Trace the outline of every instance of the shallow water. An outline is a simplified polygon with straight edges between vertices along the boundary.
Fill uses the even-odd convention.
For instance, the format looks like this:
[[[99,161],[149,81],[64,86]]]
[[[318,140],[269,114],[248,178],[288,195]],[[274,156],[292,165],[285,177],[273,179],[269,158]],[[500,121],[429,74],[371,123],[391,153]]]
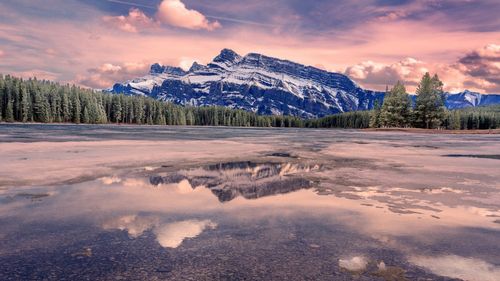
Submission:
[[[0,155],[9,162],[0,163],[1,176],[17,175],[0,181],[0,280],[354,280],[497,280],[500,275],[500,166],[496,158],[473,155],[496,155],[500,148],[500,135],[428,135],[347,130],[270,129],[60,125],[2,125],[0,129]]]

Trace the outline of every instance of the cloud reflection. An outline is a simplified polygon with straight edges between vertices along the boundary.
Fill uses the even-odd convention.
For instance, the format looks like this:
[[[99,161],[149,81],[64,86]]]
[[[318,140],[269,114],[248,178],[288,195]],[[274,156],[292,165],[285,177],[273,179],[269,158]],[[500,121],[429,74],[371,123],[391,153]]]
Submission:
[[[350,271],[356,272],[363,271],[366,267],[368,265],[368,261],[365,257],[361,256],[355,256],[349,259],[339,259],[339,266]]]
[[[106,230],[112,230],[116,229],[124,231],[126,230],[130,238],[139,238],[145,231],[152,230],[155,235],[158,242],[162,247],[169,248],[178,248],[186,238],[195,238],[207,229],[214,229],[218,226],[216,223],[210,220],[198,220],[194,219],[190,220],[185,220],[168,223],[161,223],[159,217],[146,217],[135,215],[125,215],[105,222],[102,227]]]
[[[185,239],[190,238],[194,238],[201,234],[204,230],[209,229],[215,229],[218,225],[210,220],[186,220],[184,221],[180,221],[163,225],[159,227],[154,231],[161,246],[168,248],[176,248],[180,246]]]
[[[108,221],[103,224],[103,228],[107,230],[118,229],[123,231],[123,230],[127,231],[129,236],[132,238],[136,238],[142,235],[146,231],[150,229],[156,225],[158,225],[158,219],[149,217],[139,217],[136,215],[127,215]]]
[[[409,258],[411,262],[417,265],[425,268],[436,274],[453,278],[458,278],[470,281],[496,281],[500,275],[500,267],[475,258],[468,258],[455,255],[446,255],[444,256],[431,257],[425,256],[417,256]]]

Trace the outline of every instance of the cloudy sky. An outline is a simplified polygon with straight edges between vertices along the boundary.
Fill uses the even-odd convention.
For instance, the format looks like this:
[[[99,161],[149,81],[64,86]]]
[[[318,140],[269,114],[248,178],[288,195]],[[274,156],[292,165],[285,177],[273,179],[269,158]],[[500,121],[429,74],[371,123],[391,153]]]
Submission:
[[[226,0],[0,0],[0,73],[28,77],[32,76],[97,88],[110,87],[115,82],[143,75],[154,62],[187,68],[194,62],[207,63],[224,48],[230,48],[243,55],[250,52],[256,52],[346,74],[366,88],[382,90],[399,80],[404,80],[411,92],[422,73],[428,71],[439,74],[449,91],[473,90],[485,93],[500,93],[500,0],[338,0],[256,0],[252,1]]]

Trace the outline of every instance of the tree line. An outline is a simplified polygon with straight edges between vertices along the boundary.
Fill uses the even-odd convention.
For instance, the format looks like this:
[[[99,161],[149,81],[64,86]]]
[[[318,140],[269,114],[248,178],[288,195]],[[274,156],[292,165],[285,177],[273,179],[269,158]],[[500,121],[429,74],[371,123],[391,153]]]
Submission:
[[[431,76],[426,73],[417,88],[417,95],[414,107],[403,84],[399,82],[387,91],[383,104],[376,104],[374,110],[342,113],[315,119],[303,119],[291,116],[263,116],[252,112],[215,106],[207,107],[185,107],[166,102],[159,101],[148,97],[113,94],[87,89],[68,84],[64,85],[44,80],[30,79],[25,80],[11,76],[0,75],[0,121],[7,122],[74,123],[95,124],[116,123],[127,124],[225,126],[335,128],[409,127],[456,129],[489,129],[500,128],[500,107],[469,108],[461,110],[447,111],[444,107],[442,84],[437,75]]]
[[[500,129],[500,106],[489,106],[485,107],[478,107],[449,111],[446,112],[441,126],[446,129],[460,130],[483,129]]]
[[[0,121],[11,122],[71,123],[98,124],[112,123],[135,124],[166,125],[254,126],[259,127],[301,127],[304,121],[298,117],[288,116],[260,116],[255,113],[223,107],[184,107],[142,96],[129,96],[121,94],[111,94],[82,88],[72,85],[61,85],[57,83],[43,80],[31,79],[25,80],[8,75],[4,76],[0,75]]]
[[[378,128],[383,127],[388,128],[393,127],[402,128],[407,127],[424,128],[429,129],[433,128],[450,129],[493,129],[500,128],[500,120],[499,107],[483,107],[469,108],[449,111],[445,108],[444,101],[445,98],[443,88],[443,83],[436,74],[432,76],[428,73],[425,73],[417,86],[415,104],[413,107],[410,96],[406,91],[405,87],[402,82],[397,82],[390,90],[386,90],[386,94],[382,105],[376,105],[370,116],[370,127]]]

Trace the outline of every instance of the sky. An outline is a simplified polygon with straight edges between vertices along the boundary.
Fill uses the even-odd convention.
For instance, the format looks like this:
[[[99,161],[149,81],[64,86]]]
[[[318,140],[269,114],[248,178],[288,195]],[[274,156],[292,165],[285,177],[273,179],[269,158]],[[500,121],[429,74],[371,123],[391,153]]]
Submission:
[[[242,55],[255,52],[345,74],[366,89],[382,90],[399,80],[405,83],[409,92],[413,92],[422,74],[426,72],[437,73],[445,85],[445,90],[455,92],[467,89],[484,93],[500,93],[500,1],[496,0],[317,0],[203,0],[0,0],[0,73],[51,80],[100,89],[111,87],[114,83],[145,75],[153,62],[189,68],[194,61],[205,64],[209,62],[224,48],[229,48]]]

